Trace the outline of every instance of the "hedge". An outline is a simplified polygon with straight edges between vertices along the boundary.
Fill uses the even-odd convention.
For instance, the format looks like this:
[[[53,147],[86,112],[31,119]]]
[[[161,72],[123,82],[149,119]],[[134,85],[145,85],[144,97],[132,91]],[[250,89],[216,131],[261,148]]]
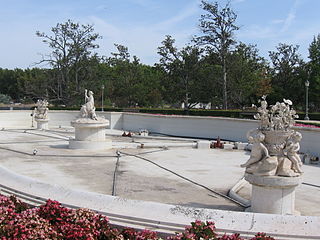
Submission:
[[[156,108],[119,108],[105,107],[104,110],[106,112],[110,111],[113,112],[129,112],[148,113],[152,114],[175,115],[181,115],[202,116],[223,117],[238,118],[253,119],[253,117],[256,112],[251,110],[238,110],[240,109],[233,110],[217,110],[195,109],[186,110],[182,109],[178,109]],[[68,110],[79,111],[81,107],[77,106],[68,107],[54,106],[50,106],[49,109],[52,110]],[[320,113],[308,113],[310,120],[316,120],[320,121]],[[35,107],[23,107],[15,106],[12,110],[31,110]],[[304,112],[298,112],[299,118],[298,120],[304,120],[305,114]],[[8,110],[11,108],[8,106],[4,107],[0,107],[0,110]],[[101,111],[101,108],[96,107],[96,111],[99,112]]]

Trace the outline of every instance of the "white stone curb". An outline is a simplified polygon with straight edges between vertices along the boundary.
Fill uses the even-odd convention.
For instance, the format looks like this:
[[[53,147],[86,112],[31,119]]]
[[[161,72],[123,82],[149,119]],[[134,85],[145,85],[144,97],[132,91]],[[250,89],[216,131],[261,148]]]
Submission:
[[[135,225],[143,228],[142,226],[158,231],[168,233],[172,232],[176,229],[182,230],[182,225],[189,225],[191,221],[198,220],[207,221],[215,221],[218,233],[231,233],[238,232],[244,237],[251,237],[258,232],[265,232],[279,240],[284,239],[320,239],[320,217],[306,216],[289,216],[226,211],[210,209],[185,207],[177,205],[172,205],[152,202],[132,200],[95,193],[67,189],[60,186],[40,182],[31,178],[19,175],[4,168],[0,167],[0,173],[1,193],[5,193],[5,189],[10,188],[22,192],[27,195],[31,195],[46,199],[56,200],[64,204],[74,206],[83,207],[103,212],[113,218],[118,225],[135,227]]]

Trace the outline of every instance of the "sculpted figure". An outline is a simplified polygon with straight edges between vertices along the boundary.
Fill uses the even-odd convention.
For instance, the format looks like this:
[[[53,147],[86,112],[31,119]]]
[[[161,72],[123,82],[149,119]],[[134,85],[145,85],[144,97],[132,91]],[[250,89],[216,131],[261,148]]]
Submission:
[[[38,119],[47,119],[48,117],[48,104],[47,100],[42,100],[38,99],[37,102],[37,107],[35,109],[35,118]]]
[[[88,92],[86,88],[85,90],[85,99],[86,103],[81,107],[80,112],[81,117],[86,118],[90,118],[94,120],[97,120],[97,115],[96,117],[95,110],[94,101],[93,92],[91,91]]]
[[[266,96],[263,96],[261,102],[261,107],[259,107],[255,119],[260,120],[259,127],[248,132],[247,137],[252,146],[251,156],[247,162],[241,165],[241,167],[246,167],[246,173],[261,176],[273,176],[273,175],[289,177],[293,177],[301,175],[302,171],[301,169],[302,163],[298,153],[300,147],[299,143],[302,137],[301,134],[291,129],[294,126],[295,120],[298,116],[295,110],[292,109],[292,102],[288,99],[283,99],[283,102],[278,102],[277,103],[268,107]]]
[[[264,159],[270,157],[269,154],[268,150],[264,144],[262,142],[264,141],[265,137],[265,135],[261,132],[259,131],[256,135],[248,137],[249,142],[252,143],[252,148],[250,157],[247,161],[247,162],[241,165],[241,167],[248,167],[248,166]]]
[[[270,126],[270,122],[268,113],[268,109],[267,108],[268,104],[266,100],[266,96],[263,96],[262,98],[261,105],[258,109],[258,113],[254,116],[255,119],[259,119],[260,121],[260,129],[263,130],[267,130]]]
[[[298,154],[299,149],[300,151],[300,146],[299,142],[301,141],[302,137],[301,133],[298,132],[294,132],[289,138],[287,142],[283,151],[291,162],[292,162],[292,168],[295,172],[302,173],[301,166],[302,166],[302,162]]]

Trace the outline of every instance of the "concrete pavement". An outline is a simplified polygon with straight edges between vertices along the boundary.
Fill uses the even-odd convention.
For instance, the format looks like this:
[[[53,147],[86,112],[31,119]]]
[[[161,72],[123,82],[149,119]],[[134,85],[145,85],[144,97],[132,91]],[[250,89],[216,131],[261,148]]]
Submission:
[[[193,140],[164,138],[136,138],[133,143],[131,138],[121,137],[121,132],[112,130],[108,131],[109,136],[115,144],[115,148],[103,151],[73,150],[68,148],[68,138],[74,135],[71,130],[60,128],[49,132],[25,129],[15,130],[0,130],[0,165],[19,174],[31,177],[41,181],[70,188],[112,195],[113,192],[118,196],[126,198],[151,201],[189,206],[238,211],[244,211],[243,207],[215,193],[226,194],[242,177],[245,171],[238,166],[249,158],[249,152],[235,150],[207,149],[196,149],[186,146]],[[296,200],[297,209],[303,215],[320,216],[319,204],[320,200],[320,193],[319,166],[304,165],[304,182],[310,185],[302,185],[297,189]],[[156,144],[160,146],[179,144],[187,147],[170,147],[166,150],[159,148],[137,148],[141,143]],[[245,198],[250,198],[250,187],[246,186],[238,193]],[[118,163],[118,170],[114,174],[118,158],[115,151],[119,149],[122,153]],[[36,155],[32,154],[36,149]],[[116,179],[114,186],[114,175]]]

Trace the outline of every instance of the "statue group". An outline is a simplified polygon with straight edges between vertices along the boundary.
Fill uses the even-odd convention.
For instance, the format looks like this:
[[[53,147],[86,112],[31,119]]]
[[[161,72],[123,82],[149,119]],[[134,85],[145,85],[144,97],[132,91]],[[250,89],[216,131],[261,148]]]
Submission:
[[[294,119],[298,117],[295,110],[291,109],[292,101],[284,99],[282,103],[277,102],[276,104],[268,108],[268,104],[266,100],[266,96],[263,96],[258,112],[255,116],[255,119],[260,120],[259,127],[248,132],[247,137],[252,146],[251,155],[247,162],[240,166],[246,168],[246,173],[262,176],[288,176],[290,177],[302,175],[302,162],[298,153],[302,136],[299,132],[292,130],[295,121]]]
[[[45,100],[38,99],[37,101],[37,105],[35,109],[35,119],[44,120],[48,119],[48,102],[49,101]]]
[[[80,110],[80,116],[83,118],[89,118],[94,120],[98,120],[95,111],[94,101],[93,92],[91,91],[87,92],[89,91],[86,89],[85,90],[85,104],[83,105],[82,106]]]

